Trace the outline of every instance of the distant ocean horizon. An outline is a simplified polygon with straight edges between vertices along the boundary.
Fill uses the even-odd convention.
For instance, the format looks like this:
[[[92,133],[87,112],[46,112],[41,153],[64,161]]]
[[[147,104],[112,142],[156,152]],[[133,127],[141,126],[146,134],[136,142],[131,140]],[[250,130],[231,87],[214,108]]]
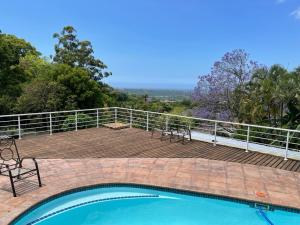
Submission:
[[[114,82],[105,82],[110,85],[114,88],[119,89],[135,89],[154,90],[174,90],[187,91],[191,91],[193,90],[195,86],[191,84],[179,84],[169,83],[171,84],[161,83],[157,84],[151,83],[132,83]]]
[[[192,90],[188,89],[181,89],[159,88],[132,88],[117,88],[117,90],[121,90],[120,91],[125,93],[132,94],[140,96],[144,96],[147,95],[148,97],[152,97],[157,99],[164,100],[180,101],[188,99],[190,99],[192,95]]]

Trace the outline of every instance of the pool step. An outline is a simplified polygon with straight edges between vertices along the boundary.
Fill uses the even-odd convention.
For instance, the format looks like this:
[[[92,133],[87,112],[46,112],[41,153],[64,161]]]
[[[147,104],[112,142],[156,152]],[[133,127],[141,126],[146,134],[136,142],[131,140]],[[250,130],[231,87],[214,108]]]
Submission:
[[[274,210],[270,205],[261,203],[254,203],[254,208],[261,209],[267,211],[274,211]]]

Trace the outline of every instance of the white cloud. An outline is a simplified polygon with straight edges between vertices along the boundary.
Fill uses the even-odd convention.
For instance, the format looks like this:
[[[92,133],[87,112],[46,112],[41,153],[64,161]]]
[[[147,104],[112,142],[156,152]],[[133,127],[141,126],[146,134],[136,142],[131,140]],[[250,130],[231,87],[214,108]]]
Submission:
[[[292,16],[296,19],[300,20],[300,7],[294,11],[290,14]]]
[[[276,3],[279,4],[285,3],[287,0],[276,0]]]

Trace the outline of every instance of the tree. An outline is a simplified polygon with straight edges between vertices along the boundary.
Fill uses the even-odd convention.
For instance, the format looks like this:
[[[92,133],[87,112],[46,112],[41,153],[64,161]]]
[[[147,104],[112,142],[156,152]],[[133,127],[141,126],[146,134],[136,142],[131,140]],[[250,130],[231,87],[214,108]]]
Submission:
[[[27,81],[29,81],[39,77],[44,76],[45,78],[49,75],[47,75],[51,69],[52,64],[48,62],[46,58],[42,58],[38,56],[34,55],[27,55],[21,58],[20,57],[19,67],[23,72],[27,79]]]
[[[294,71],[290,73],[290,79],[286,81],[286,84],[285,89],[288,94],[286,98],[287,100],[287,106],[288,110],[287,115],[287,127],[291,128],[300,129],[300,67],[299,67],[294,70]]]
[[[30,72],[33,74],[38,74],[38,76],[24,85],[22,94],[18,99],[17,110],[20,112],[36,112],[58,110],[68,110],[88,108],[101,107],[104,105],[103,99],[103,95],[101,91],[101,86],[94,80],[90,79],[89,74],[87,71],[81,68],[73,68],[65,64],[53,64],[47,63],[43,66],[43,61],[42,64],[39,60],[34,62],[32,61],[31,65],[36,65],[28,68],[31,70],[25,70],[26,73]]]
[[[65,97],[65,88],[61,85],[54,81],[42,80],[37,79],[25,85],[23,94],[18,98],[17,109],[18,111],[24,113],[31,112],[39,112],[62,110],[64,107],[66,95]]]
[[[39,54],[33,46],[29,43],[22,39],[15,37],[17,36],[1,33],[0,34],[0,114],[10,113],[11,112],[17,97],[20,96],[22,91],[21,84],[28,80],[28,77],[26,77],[23,70],[19,67],[20,59],[25,56],[30,55],[38,56]]]
[[[58,40],[58,44],[55,44],[55,56],[53,57],[53,61],[59,63],[68,65],[72,67],[78,67],[86,69],[89,73],[91,78],[96,79],[94,80],[99,81],[103,78],[111,75],[111,73],[103,70],[107,68],[107,67],[100,59],[96,59],[93,55],[93,49],[91,43],[88,41],[81,41],[77,38],[77,34],[75,29],[71,26],[66,26],[60,33],[56,33],[52,36]]]
[[[74,109],[78,108],[82,109],[87,108],[101,107],[104,105],[103,96],[101,90],[101,86],[94,80],[90,79],[89,73],[84,69],[77,67],[73,68],[68,65],[64,64],[53,64],[53,69],[52,67],[50,78],[65,88],[66,95],[67,97],[65,107],[67,109]]]
[[[251,76],[258,68],[258,63],[249,59],[249,54],[243,50],[237,49],[224,55],[220,61],[215,62],[209,74],[200,76],[198,83],[193,93],[193,100],[198,102],[199,106],[194,110],[194,114],[203,117],[222,119],[224,120],[235,119],[239,117],[239,110],[241,102],[245,93],[245,84],[250,80]]]
[[[242,120],[251,123],[257,123],[275,127],[279,126],[292,128],[299,124],[300,114],[299,115],[300,108],[298,97],[300,93],[300,77],[296,70],[293,72],[289,73],[286,69],[279,65],[274,65],[269,68],[265,67],[256,71],[247,86],[247,94],[245,95],[241,105],[241,113]]]
[[[79,41],[76,37],[76,31],[71,27],[65,27],[61,35],[56,35],[60,42],[55,46],[56,54],[53,62],[41,57],[39,52],[29,43],[14,36],[0,33],[0,114],[8,114],[15,111],[20,112],[34,112],[83,108],[101,107],[107,104],[114,102],[114,96],[111,95],[113,89],[107,85],[98,81],[103,77],[111,74],[102,70],[107,67],[99,60],[94,58],[91,44],[87,41]]]

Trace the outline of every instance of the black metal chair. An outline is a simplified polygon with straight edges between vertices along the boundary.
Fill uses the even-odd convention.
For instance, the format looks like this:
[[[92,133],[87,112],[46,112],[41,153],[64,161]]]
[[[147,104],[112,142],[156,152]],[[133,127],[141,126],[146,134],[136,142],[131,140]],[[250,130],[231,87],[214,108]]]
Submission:
[[[184,124],[183,124],[178,120],[169,121],[168,126],[167,125],[165,121],[157,120],[152,124],[151,131],[151,137],[153,138],[155,131],[159,131],[161,133],[160,138],[162,140],[170,138],[169,139],[171,143],[173,139],[177,138],[177,140],[182,142],[182,144],[185,144],[185,140],[192,141],[191,132],[191,131],[188,125]]]
[[[39,170],[38,164],[35,158],[20,158],[17,146],[14,138],[7,136],[0,136],[0,175],[4,176],[9,177],[13,194],[14,198],[17,196],[15,187],[15,183],[22,180],[26,179],[30,177],[37,176],[38,180],[39,187],[43,186],[42,185]],[[23,167],[23,162],[26,160],[32,160],[33,164],[33,168],[27,168]]]
[[[171,126],[171,130],[170,141],[174,138],[176,138],[180,141],[182,141],[182,144],[185,144],[185,140],[192,141],[191,132],[190,127],[186,125],[182,125],[179,124]]]
[[[163,140],[172,134],[171,133],[170,127],[167,127],[165,122],[163,122],[158,120],[152,124],[151,129],[151,137],[153,138],[155,131],[161,132],[160,133],[160,140]],[[171,139],[170,140],[171,142]]]

